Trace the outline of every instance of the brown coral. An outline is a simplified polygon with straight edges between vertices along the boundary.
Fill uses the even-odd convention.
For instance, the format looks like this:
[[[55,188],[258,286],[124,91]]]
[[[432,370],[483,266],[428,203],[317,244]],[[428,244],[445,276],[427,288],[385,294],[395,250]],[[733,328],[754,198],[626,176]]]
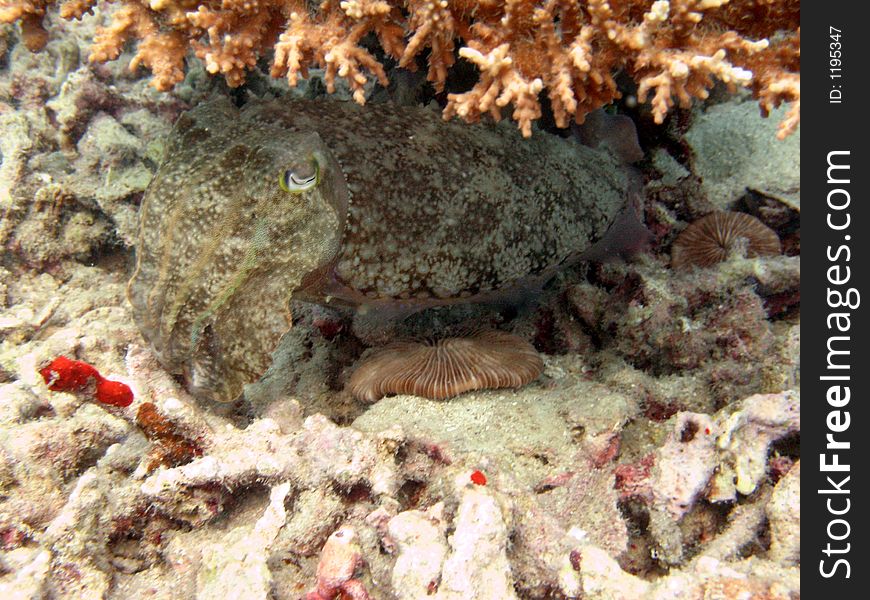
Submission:
[[[513,105],[513,116],[525,136],[531,135],[531,123],[541,116],[540,94],[547,94],[557,125],[563,127],[621,96],[612,74],[622,70],[637,81],[640,101],[650,98],[654,119],[660,123],[675,103],[686,108],[693,98],[705,99],[715,80],[752,90],[764,113],[784,102],[794,103],[778,133],[781,138],[796,129],[800,118],[800,0],[424,0],[114,0],[125,5],[113,15],[112,25],[98,32],[90,59],[99,62],[116,59],[127,40],[141,40],[130,68],[142,65],[153,71],[153,86],[165,91],[183,79],[185,55],[191,46],[210,72],[223,74],[232,87],[243,84],[247,70],[274,47],[273,77],[285,77],[292,86],[314,66],[323,68],[328,89],[332,92],[337,77],[347,80],[356,101],[363,103],[369,74],[386,86],[386,69],[362,39],[374,36],[385,55],[414,70],[418,56],[427,55],[428,77],[438,92],[443,90],[457,54],[480,70],[479,81],[467,92],[448,94],[445,114],[473,122],[486,113],[499,120],[503,108]],[[57,0],[0,0],[0,22],[20,21],[26,45],[34,51],[44,46],[47,38],[42,22],[47,8]],[[97,0],[66,0],[61,7],[61,17],[78,18],[92,9]]]
[[[543,362],[533,347],[522,339],[503,331],[487,331],[467,337],[443,339],[434,343],[399,342],[377,351],[362,362],[352,375],[348,386],[354,397],[367,402],[373,402],[388,394],[410,394],[433,399],[445,399],[471,390],[492,388],[519,387],[536,379],[543,370]]]
[[[48,6],[52,4],[54,0],[1,0],[0,5],[0,23],[11,23],[16,21],[20,22],[22,39],[26,47],[33,52],[40,50],[47,44],[48,35],[43,26],[42,22]]]
[[[776,233],[753,216],[744,213],[723,211],[709,214],[692,223],[680,234],[673,244],[671,252],[671,265],[676,269],[692,266],[707,267],[724,261],[738,239],[746,239],[748,257],[777,255],[781,253],[780,240]]]
[[[162,465],[172,467],[188,463],[194,458],[202,455],[202,449],[199,442],[187,435],[168,418],[159,411],[156,405],[150,402],[144,402],[139,407],[136,417],[136,422],[147,438],[157,445],[150,452],[147,468],[148,472],[153,471],[157,466]]]

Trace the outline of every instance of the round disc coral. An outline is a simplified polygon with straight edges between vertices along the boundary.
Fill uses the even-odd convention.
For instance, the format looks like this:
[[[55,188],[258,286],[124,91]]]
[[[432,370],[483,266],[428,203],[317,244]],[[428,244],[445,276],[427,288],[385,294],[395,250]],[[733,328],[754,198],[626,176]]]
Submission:
[[[432,399],[446,399],[471,390],[492,388],[519,387],[536,379],[543,370],[543,362],[533,346],[514,335],[500,331],[485,331],[468,337],[446,338],[432,343],[410,342],[397,342],[377,351],[362,361],[350,378],[349,388],[355,398],[372,403],[388,394],[410,394]]]
[[[780,240],[776,233],[756,218],[745,213],[720,211],[709,214],[691,223],[674,241],[671,252],[671,266],[676,269],[692,266],[708,267],[725,260],[737,240],[743,238],[747,240],[747,257],[779,255],[781,251]]]

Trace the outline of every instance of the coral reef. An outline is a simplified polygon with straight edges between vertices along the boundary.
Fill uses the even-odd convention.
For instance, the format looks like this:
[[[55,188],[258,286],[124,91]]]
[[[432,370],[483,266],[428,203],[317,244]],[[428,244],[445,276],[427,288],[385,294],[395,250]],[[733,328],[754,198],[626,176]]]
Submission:
[[[429,507],[426,511],[418,510],[407,510],[392,517],[388,523],[388,536],[395,549],[396,560],[391,577],[393,589],[402,591],[403,597],[415,598],[434,591],[441,573],[441,567],[448,550],[446,540],[444,516],[444,502]]]
[[[500,119],[502,108],[513,105],[513,117],[526,137],[531,134],[531,122],[541,117],[540,95],[545,91],[557,125],[563,127],[621,96],[613,75],[621,69],[637,81],[639,101],[649,98],[655,120],[660,123],[675,103],[686,108],[693,97],[705,99],[715,80],[751,90],[765,114],[785,101],[793,103],[777,134],[783,138],[797,128],[800,116],[800,48],[799,3],[795,0],[545,0],[487,0],[479,3],[462,0],[392,0],[210,2],[195,0],[124,1],[115,13],[111,25],[100,30],[91,49],[91,61],[116,60],[128,39],[140,40],[130,69],[143,65],[153,72],[153,86],[165,91],[184,79],[185,56],[191,47],[210,73],[222,73],[231,87],[240,86],[259,58],[275,48],[271,74],[295,85],[314,65],[324,69],[328,91],[334,91],[336,76],[347,80],[357,102],[365,102],[365,85],[370,75],[386,87],[388,80],[383,60],[362,41],[369,33],[377,39],[382,54],[413,70],[425,55],[428,66],[427,79],[441,92],[458,55],[480,70],[479,79],[469,91],[449,94],[444,114],[475,122],[484,113]],[[20,22],[24,41],[32,51],[44,47],[49,38],[42,21],[53,0],[2,0],[0,22]],[[92,10],[97,0],[65,0],[59,12],[66,19],[78,18]]]
[[[19,43],[10,48],[4,59],[5,68],[0,71],[0,151],[3,157],[0,169],[0,247],[19,263],[48,270],[69,259],[89,264],[114,248],[131,247],[135,237],[138,203],[162,155],[163,139],[185,103],[176,96],[158,93],[145,82],[130,80],[120,67],[95,67],[82,60],[89,38],[86,32],[96,19],[89,17],[88,23],[75,26],[77,35],[49,41],[44,51],[34,55]]]
[[[706,557],[697,561],[689,568],[677,570],[666,576],[651,582],[622,570],[617,562],[606,553],[593,546],[582,546],[575,550],[576,573],[570,573],[562,589],[570,597],[580,597],[592,600],[604,600],[638,598],[649,598],[655,600],[669,600],[677,593],[683,598],[697,600],[712,598],[769,598],[779,600],[798,600],[800,596],[800,582],[798,569],[794,568],[784,570],[777,563],[761,560],[749,559],[737,562],[728,562]]]
[[[770,521],[771,539],[770,557],[785,564],[800,564],[800,461],[797,461],[776,485],[766,508],[767,517]]]
[[[436,599],[457,600],[481,595],[482,591],[491,596],[511,600],[517,598],[511,575],[511,568],[507,555],[510,529],[496,493],[471,485],[462,490],[453,524],[456,529],[448,539],[449,551],[443,563]]]
[[[708,269],[679,273],[665,281],[659,279],[660,266],[645,259],[630,265],[613,264],[602,267],[596,275],[597,283],[580,283],[568,290],[567,297],[571,311],[585,328],[607,344],[632,364],[662,374],[715,367],[727,381],[726,362],[748,366],[740,371],[743,377],[751,375],[757,385],[773,340],[763,298],[798,289],[800,263],[798,257],[775,257],[763,261],[733,255],[716,270]]]
[[[641,417],[640,403],[578,376],[571,357],[546,357],[549,384],[535,383],[524,392],[500,391],[473,393],[443,404],[402,395],[376,403],[351,427],[338,427],[321,416],[302,417],[294,400],[280,400],[283,409],[240,428],[197,405],[144,348],[123,302],[123,289],[92,268],[79,266],[56,291],[60,301],[54,334],[36,337],[21,322],[22,344],[4,347],[3,368],[19,377],[1,389],[4,430],[16,433],[14,445],[4,438],[2,478],[6,499],[0,503],[6,570],[0,584],[13,593],[50,590],[59,598],[114,598],[155,589],[181,597],[216,597],[216,590],[243,587],[255,597],[295,597],[307,590],[321,598],[339,590],[362,598],[390,587],[398,597],[486,598],[496,584],[506,597],[542,598],[558,589],[568,597],[629,597],[638,589],[662,598],[677,585],[691,598],[708,593],[775,590],[787,597],[797,589],[794,555],[795,477],[790,471],[770,493],[767,443],[797,429],[794,394],[749,398],[714,415],[680,413],[664,424],[667,432],[648,449],[653,458],[633,472],[626,424]],[[648,581],[634,576],[612,560],[628,547],[628,530],[617,504],[634,497],[677,531],[650,526],[647,534],[660,555],[681,526],[711,502],[704,483],[716,469],[741,474],[764,489],[734,515],[735,524],[673,560],[669,576]],[[37,369],[49,356],[72,351],[112,378],[128,381],[136,400],[116,415],[70,394],[47,391]],[[97,328],[105,310],[74,302],[95,281],[112,292],[116,319]],[[765,514],[769,514],[772,555],[738,558],[736,553],[764,529]],[[186,440],[199,449],[176,461],[154,464],[153,448]],[[329,537],[350,527],[355,533],[347,552],[335,552]],[[40,277],[28,275],[12,287],[13,298],[23,297],[19,289]],[[666,476],[680,473],[697,483],[668,485]],[[37,314],[43,296],[23,300]],[[107,327],[119,342],[105,345]]]
[[[664,561],[678,564],[684,560],[684,534],[677,525],[703,499],[715,503],[736,501],[739,493],[746,496],[753,494],[766,476],[770,444],[799,432],[799,397],[791,393],[752,396],[713,415],[683,412],[677,414],[668,422],[669,431],[663,445],[634,465],[626,465],[620,469],[619,486],[625,496],[643,497],[650,511],[650,531],[655,542],[657,555]],[[764,506],[756,502],[757,510],[750,512],[743,506],[735,507],[731,521],[729,538],[724,531],[717,542],[708,544],[706,554],[721,553],[720,559],[751,540],[764,518]]]
[[[720,435],[717,440],[717,448],[722,458],[708,494],[713,501],[734,500],[738,494],[749,495],[755,491],[767,472],[767,457],[770,444],[774,441],[800,432],[800,410],[799,397],[792,393],[751,396],[732,406],[733,411],[719,426]]]
[[[271,595],[272,577],[267,562],[269,552],[286,520],[287,514],[284,504],[291,490],[291,483],[285,482],[271,488],[268,505],[261,516],[252,527],[238,527],[229,531],[216,542],[202,549],[202,563],[197,577],[196,598],[216,600],[229,596],[259,600],[267,600]]]
[[[167,94],[126,72],[124,62],[84,63],[92,30],[111,17],[101,11],[60,27],[47,1],[33,0],[25,40],[0,24],[0,128],[0,244],[0,598],[115,600],[141,598],[298,600],[302,598],[594,598],[769,598],[795,600],[800,597],[800,267],[799,182],[794,176],[799,132],[780,144],[751,101],[717,97],[640,139],[652,158],[639,164],[645,184],[636,197],[652,235],[646,255],[561,269],[535,295],[537,302],[436,307],[407,319],[389,333],[405,340],[436,331],[442,338],[493,326],[536,346],[544,373],[520,389],[475,390],[443,402],[396,394],[366,405],[353,399],[348,384],[369,343],[349,316],[320,305],[292,301],[293,326],[280,341],[264,378],[244,388],[244,401],[217,404],[193,398],[143,339],[125,296],[140,199],[164,151],[169,126],[187,105],[227,90],[191,63],[188,80]],[[383,59],[376,38],[387,39],[395,23],[418,31],[407,67],[431,58],[433,82],[446,76],[443,99],[452,91],[459,47],[483,36],[507,3],[479,2],[476,16],[454,11],[471,4],[408,2],[408,13],[381,12],[379,33],[322,40],[336,49],[332,82],[342,80],[341,65],[356,59],[361,77]],[[752,214],[781,237],[782,256],[752,256],[738,243],[723,261],[706,269],[674,270],[668,265],[671,247],[686,225],[716,209]],[[786,5],[761,2],[704,3],[698,33],[720,18],[716,36],[730,28],[754,39],[776,39],[763,19],[743,19],[750,5],[757,17]],[[374,9],[399,3],[351,2],[329,5],[331,24],[320,11],[300,12],[297,34],[375,20]],[[120,382],[133,394],[128,406],[101,403],[94,395],[100,380]],[[541,36],[513,40],[507,57],[530,57]],[[319,48],[300,46],[299,69],[317,64]],[[384,185],[385,173],[377,172],[378,192],[408,199],[403,187]],[[211,6],[203,21],[242,10],[229,3]],[[174,34],[166,24],[152,31],[152,51]],[[249,74],[250,93],[273,94],[265,80]],[[641,20],[652,4],[638,3],[619,19]],[[159,14],[178,4],[139,4],[142,13]],[[361,154],[386,144],[386,136],[369,135]],[[760,177],[756,162],[772,169],[783,181]],[[23,44],[43,41],[44,52],[32,54]],[[48,38],[37,27],[45,7]],[[620,148],[636,161],[637,143]],[[311,69],[313,95],[323,76]],[[517,145],[529,143],[505,125]]]

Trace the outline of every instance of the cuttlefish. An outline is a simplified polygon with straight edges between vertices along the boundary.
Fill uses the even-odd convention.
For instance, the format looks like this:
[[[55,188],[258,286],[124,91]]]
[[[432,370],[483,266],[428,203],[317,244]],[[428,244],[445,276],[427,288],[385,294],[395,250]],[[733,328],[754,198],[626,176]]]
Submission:
[[[636,181],[620,159],[605,149],[595,149],[539,131],[525,140],[510,126],[446,123],[433,109],[384,105],[361,106],[337,101],[253,101],[240,109],[224,99],[203,104],[180,116],[166,145],[165,158],[145,194],[140,211],[135,271],[128,285],[128,296],[141,331],[166,369],[182,375],[193,393],[225,402],[236,398],[270,366],[272,352],[290,325],[289,300],[294,299],[373,313],[401,315],[429,307],[485,300],[540,285],[568,263],[600,255],[632,238],[639,225]]]

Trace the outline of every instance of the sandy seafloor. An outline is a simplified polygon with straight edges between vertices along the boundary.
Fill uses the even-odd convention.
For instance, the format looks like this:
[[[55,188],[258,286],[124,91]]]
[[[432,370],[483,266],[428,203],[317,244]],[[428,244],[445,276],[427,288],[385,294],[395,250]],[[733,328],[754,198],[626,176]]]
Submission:
[[[576,266],[557,275],[534,304],[496,312],[467,307],[466,319],[487,319],[535,344],[547,365],[540,379],[518,390],[480,391],[440,403],[401,395],[363,406],[342,389],[364,347],[342,316],[311,306],[293,305],[295,324],[264,380],[248,389],[250,401],[220,406],[195,401],[156,361],[133,321],[123,290],[131,269],[138,203],[158,163],[172,122],[186,107],[227,89],[195,68],[174,93],[156,93],[143,75],[126,72],[129,55],[106,65],[88,65],[87,48],[97,16],[78,24],[55,24],[47,50],[35,56],[21,46],[13,27],[0,28],[0,578],[0,598],[272,598],[331,597],[414,598],[799,598],[800,132],[781,143],[773,137],[780,114],[761,120],[755,102],[722,94],[655,127],[643,109],[633,110],[644,151],[645,216],[653,237],[650,251],[631,260]],[[779,233],[783,256],[748,259],[738,251],[714,268],[676,272],[669,268],[669,245],[686,224],[715,209],[749,211]],[[134,390],[133,405],[117,409],[47,389],[37,370],[59,354],[85,361]],[[257,95],[286,93],[280,83],[252,74],[248,88]],[[142,406],[148,402],[158,420],[143,427]],[[390,91],[394,101],[414,95],[401,86]],[[298,93],[317,94],[316,84]]]

